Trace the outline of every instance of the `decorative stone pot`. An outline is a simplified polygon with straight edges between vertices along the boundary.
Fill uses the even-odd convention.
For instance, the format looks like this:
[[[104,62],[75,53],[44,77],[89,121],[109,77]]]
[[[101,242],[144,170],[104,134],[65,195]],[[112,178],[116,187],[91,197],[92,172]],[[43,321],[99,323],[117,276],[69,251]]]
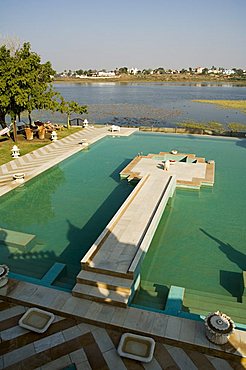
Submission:
[[[223,313],[219,311],[216,311],[218,312],[210,313],[205,319],[206,335],[209,341],[210,341],[216,344],[224,344],[228,342],[228,339],[234,330],[235,326],[234,322],[232,321],[230,317]]]
[[[24,183],[25,174],[23,173],[18,173],[13,175],[13,179],[15,182],[16,183]]]
[[[0,287],[2,287],[7,284],[8,280],[8,276],[7,278],[9,271],[9,269],[7,265],[0,265]]]

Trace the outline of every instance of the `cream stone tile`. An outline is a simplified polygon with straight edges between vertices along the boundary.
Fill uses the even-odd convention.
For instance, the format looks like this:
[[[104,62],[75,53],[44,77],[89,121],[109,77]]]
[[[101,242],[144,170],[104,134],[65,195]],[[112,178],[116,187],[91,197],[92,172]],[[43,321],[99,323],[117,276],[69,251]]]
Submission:
[[[123,328],[126,329],[135,329],[138,327],[138,323],[140,319],[142,311],[142,310],[135,309],[130,307],[126,316],[125,320],[123,324]]]
[[[150,312],[143,310],[141,313],[140,317],[137,324],[137,329],[140,330],[147,335],[151,333],[152,328],[154,324],[154,320],[155,316],[153,312]]]
[[[108,324],[110,323],[115,312],[117,308],[112,305],[105,303],[107,304],[101,304],[102,307],[100,311],[98,312],[97,319],[98,320],[103,323]]]
[[[115,311],[111,319],[110,323],[111,325],[115,325],[119,327],[122,327],[126,317],[129,310],[129,308],[126,308],[116,307]]]
[[[198,370],[198,369],[190,358],[185,352],[184,350],[180,348],[167,345],[164,345],[164,346],[172,357],[178,366],[183,370]]]
[[[66,342],[67,341],[68,341],[77,337],[81,335],[81,332],[77,325],[74,326],[64,330],[61,332]]]
[[[42,366],[41,367],[40,369],[43,370],[51,370],[62,369],[72,364],[70,357],[69,358],[68,354],[57,359]]]
[[[76,311],[76,308],[78,304],[78,299],[77,299],[71,295],[66,301],[64,305],[61,308],[62,312],[67,313],[72,313],[75,309]]]
[[[89,319],[95,321],[96,321],[98,315],[102,308],[102,304],[97,302],[91,301],[91,305],[87,311],[83,316],[84,318]]]
[[[92,370],[92,369],[88,361],[88,360],[82,362],[76,363],[76,366],[77,370]]]
[[[196,322],[195,331],[195,333],[194,344],[199,345],[204,347],[209,348],[209,342],[207,338],[206,339],[205,330],[205,326],[203,322]]]
[[[62,310],[63,307],[69,298],[71,298],[71,294],[63,292],[61,292],[55,296],[53,301],[51,303],[50,301],[49,307],[55,310]]]
[[[116,350],[114,349],[112,349],[108,351],[103,353],[104,358],[109,368],[109,369],[122,370],[127,370],[126,365],[125,367],[124,363],[119,355],[118,355]]]
[[[102,328],[98,328],[94,330],[93,329],[92,333],[98,346],[99,346],[101,352],[105,352],[111,349],[113,349],[115,348],[113,343],[108,334],[106,330]]]
[[[22,306],[18,306],[18,305],[9,308],[2,311],[1,312],[0,318],[0,322],[8,319],[12,317],[26,312],[26,309]]]
[[[168,338],[172,339],[179,340],[180,332],[181,328],[181,324],[183,319],[177,318],[179,317],[169,316],[165,333],[165,337]]]
[[[33,355],[35,355],[35,351],[33,343],[31,343],[29,344],[24,346],[7,353],[3,356],[4,368],[4,369],[11,365],[16,364],[17,364],[21,361]]]
[[[62,332],[59,332],[52,335],[46,337],[34,342],[35,353],[39,353],[55,346],[65,342],[64,336],[63,336]]]
[[[153,358],[150,363],[142,363],[142,367],[143,366],[145,370],[162,370],[163,368],[154,357]]]
[[[152,327],[150,331],[150,334],[158,336],[165,337],[165,334],[167,326],[169,316],[168,315],[156,313],[154,319]]]
[[[83,349],[84,348],[81,348],[73,352],[69,353],[69,356],[71,360],[71,362],[76,364],[79,363],[86,361],[87,361],[87,357]]]
[[[210,356],[207,355],[206,357],[208,358],[211,363],[215,368],[217,370],[230,370],[234,369],[229,365],[229,363],[223,359],[218,358]]]
[[[196,322],[192,320],[183,319],[181,324],[180,335],[180,340],[189,343],[194,344],[195,337],[196,331]]]
[[[17,325],[18,326],[14,326],[5,330],[2,330],[0,333],[0,337],[3,341],[10,340],[11,340],[29,332],[29,330],[27,330]]]
[[[80,335],[82,335],[97,329],[98,328],[97,326],[85,323],[81,323],[77,324],[77,326],[80,331]]]

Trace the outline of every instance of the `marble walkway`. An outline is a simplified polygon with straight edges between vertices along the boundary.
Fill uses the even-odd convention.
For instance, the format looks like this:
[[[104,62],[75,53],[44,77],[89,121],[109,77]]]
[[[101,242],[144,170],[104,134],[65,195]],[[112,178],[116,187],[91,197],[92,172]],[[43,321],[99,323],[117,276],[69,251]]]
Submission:
[[[35,369],[46,370],[71,369],[85,370],[89,369],[96,370],[121,370],[125,369],[138,370],[142,369],[151,370],[169,369],[194,370],[200,369],[209,370],[217,369],[220,370],[243,369],[244,367],[238,363],[218,358],[195,351],[162,343],[157,341],[156,343],[153,360],[149,363],[143,363],[121,357],[117,353],[118,344],[122,333],[118,330],[100,327],[81,322],[71,318],[56,316],[54,322],[45,333],[39,334],[29,331],[18,326],[18,322],[20,318],[25,312],[27,308],[21,305],[17,305],[0,300],[0,369],[11,370],[28,370]]]

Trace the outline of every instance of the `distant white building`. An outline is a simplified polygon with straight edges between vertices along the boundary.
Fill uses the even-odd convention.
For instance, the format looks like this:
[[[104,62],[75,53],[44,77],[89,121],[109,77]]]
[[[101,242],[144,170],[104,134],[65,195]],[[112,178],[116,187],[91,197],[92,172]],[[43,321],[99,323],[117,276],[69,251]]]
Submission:
[[[128,69],[128,73],[131,74],[136,75],[138,73],[139,69],[137,68],[130,68],[132,69]]]
[[[195,67],[195,72],[198,74],[202,74],[202,73],[204,69],[204,67],[197,67],[196,69]]]
[[[107,71],[109,72],[102,71],[98,71],[97,76],[100,77],[115,77],[116,75],[114,71]]]
[[[208,74],[218,74],[222,72],[218,69],[209,69],[208,72]]]
[[[228,75],[236,74],[235,73],[235,71],[231,69],[225,69],[223,72],[223,74]]]

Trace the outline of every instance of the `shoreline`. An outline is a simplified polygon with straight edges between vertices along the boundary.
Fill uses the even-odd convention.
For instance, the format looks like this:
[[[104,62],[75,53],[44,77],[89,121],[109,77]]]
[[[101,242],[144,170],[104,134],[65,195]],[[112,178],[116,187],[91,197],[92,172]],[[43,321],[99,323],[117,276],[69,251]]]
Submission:
[[[246,88],[246,80],[239,79],[237,80],[226,77],[208,77],[200,76],[186,77],[182,77],[175,75],[165,75],[165,77],[161,76],[154,76],[142,77],[131,76],[111,77],[96,77],[78,78],[68,77],[58,78],[54,78],[53,83],[72,83],[85,84],[92,83],[90,84],[103,83],[128,84],[134,83],[138,83],[142,84],[146,83],[175,84],[197,84],[195,83],[204,84],[209,84],[207,83],[216,84],[228,84],[241,86]]]

